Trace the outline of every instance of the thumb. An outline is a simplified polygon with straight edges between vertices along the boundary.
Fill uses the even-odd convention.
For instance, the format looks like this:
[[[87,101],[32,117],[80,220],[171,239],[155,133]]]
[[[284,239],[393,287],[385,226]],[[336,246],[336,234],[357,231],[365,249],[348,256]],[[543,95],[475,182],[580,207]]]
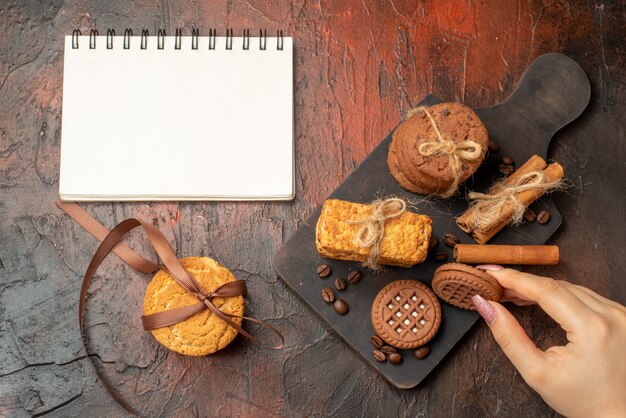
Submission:
[[[529,377],[533,376],[535,372],[545,367],[546,359],[543,352],[535,346],[519,323],[508,310],[500,304],[496,302],[486,300],[479,295],[472,296],[472,301],[477,310],[487,323],[496,341],[506,355],[527,382]]]

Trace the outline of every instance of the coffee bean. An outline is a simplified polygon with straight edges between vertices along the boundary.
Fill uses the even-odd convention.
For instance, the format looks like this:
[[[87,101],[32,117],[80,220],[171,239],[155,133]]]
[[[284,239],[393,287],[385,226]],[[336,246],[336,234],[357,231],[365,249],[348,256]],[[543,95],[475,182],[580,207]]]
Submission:
[[[434,255],[434,260],[441,262],[446,261],[448,257],[447,253],[444,251],[437,251]]]
[[[540,224],[546,224],[550,219],[550,214],[548,211],[544,210],[542,210],[537,216],[537,222]]]
[[[494,140],[489,140],[488,148],[490,152],[498,152],[499,150],[499,144]]]
[[[331,273],[332,271],[330,267],[326,264],[321,264],[317,269],[317,273],[320,278],[324,278],[328,277]]]
[[[349,307],[346,301],[340,298],[337,298],[333,304],[333,308],[335,309],[336,313],[340,315],[344,315],[348,313],[349,311]]]
[[[501,174],[504,176],[508,176],[515,172],[515,168],[511,165],[507,165],[501,164],[499,170],[500,174]]]
[[[429,251],[433,251],[439,245],[439,241],[436,236],[432,235],[429,242]]]
[[[388,345],[384,345],[384,346],[380,348],[380,352],[381,351],[387,355],[389,355],[393,353],[397,353],[397,349],[393,347]]]
[[[336,278],[334,284],[335,284],[335,288],[339,291],[342,291],[346,289],[347,285],[346,281],[342,278]]]
[[[536,218],[536,214],[531,208],[527,208],[525,212],[524,213],[523,218],[528,222],[534,222]]]
[[[506,165],[510,165],[512,166],[514,165],[514,161],[510,156],[506,156],[502,158],[502,163]]]
[[[386,355],[382,352],[378,350],[374,350],[373,353],[372,352],[374,358],[379,362],[385,362],[386,360]]]
[[[397,353],[392,353],[388,355],[388,359],[391,364],[398,364],[402,362],[402,356],[401,354],[396,352]]]
[[[348,276],[348,281],[352,284],[356,284],[360,281],[362,277],[362,273],[359,271],[355,270],[355,271],[350,272]]]
[[[331,303],[335,301],[335,295],[331,288],[325,287],[324,287],[321,292],[323,300],[328,303]]]
[[[445,245],[453,249],[455,245],[459,243],[459,239],[454,235],[450,233],[448,233],[443,235],[443,241]]]
[[[378,336],[377,335],[373,335],[370,339],[371,344],[378,350],[384,345],[384,343],[382,339]]]
[[[429,355],[430,351],[430,350],[429,346],[423,346],[416,349],[415,353],[415,357],[418,359],[423,359]]]

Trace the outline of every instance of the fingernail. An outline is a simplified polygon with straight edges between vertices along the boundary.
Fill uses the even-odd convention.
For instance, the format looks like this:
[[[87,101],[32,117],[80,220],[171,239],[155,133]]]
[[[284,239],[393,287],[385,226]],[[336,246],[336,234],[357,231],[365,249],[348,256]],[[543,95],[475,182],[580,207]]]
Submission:
[[[479,265],[475,267],[477,268],[486,271],[495,271],[502,270],[505,268],[499,265],[489,264],[486,265]]]
[[[487,302],[484,298],[477,294],[477,295],[472,296],[471,300],[479,313],[488,324],[492,323],[496,319],[497,313],[493,306]]]

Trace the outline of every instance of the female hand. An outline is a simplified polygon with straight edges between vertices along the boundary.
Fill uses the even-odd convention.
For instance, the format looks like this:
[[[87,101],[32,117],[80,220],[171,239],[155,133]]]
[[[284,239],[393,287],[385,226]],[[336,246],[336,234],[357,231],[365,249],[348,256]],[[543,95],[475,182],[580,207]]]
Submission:
[[[557,412],[570,417],[626,417],[626,308],[584,287],[565,282],[491,265],[478,266],[491,274],[504,288],[504,300],[520,304],[536,303],[566,331],[568,342],[566,346],[554,346],[543,352],[537,348],[514,317],[501,304],[486,300],[479,296],[472,297],[475,306],[490,328],[496,341],[527,383]]]

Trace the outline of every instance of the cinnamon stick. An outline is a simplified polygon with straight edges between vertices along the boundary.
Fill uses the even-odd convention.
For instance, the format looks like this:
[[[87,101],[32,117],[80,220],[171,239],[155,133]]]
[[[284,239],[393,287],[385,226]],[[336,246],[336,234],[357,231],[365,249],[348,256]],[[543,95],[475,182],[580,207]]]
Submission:
[[[533,155],[530,159],[521,166],[513,173],[502,182],[501,186],[505,187],[514,183],[522,176],[534,171],[543,171],[547,166],[546,160],[537,155]],[[470,208],[455,220],[457,224],[464,232],[471,233],[474,228],[473,221],[473,213]],[[493,190],[489,193],[497,192],[499,190]]]
[[[458,217],[456,222],[459,227],[466,232],[470,233],[476,242],[480,244],[484,244],[488,241],[511,221],[515,208],[514,203],[507,203],[502,209],[497,219],[496,219],[488,225],[479,228],[475,225],[474,220],[475,214],[471,206],[465,213]],[[546,163],[541,157],[533,156],[529,161],[522,166],[509,178],[504,181],[489,192],[490,195],[494,195],[512,185],[524,175],[537,171],[542,171],[544,175],[544,182],[547,183],[556,181],[562,179],[564,175],[563,167],[556,162],[549,165],[542,170],[538,168]],[[525,206],[529,205],[544,194],[544,190],[540,188],[536,189],[526,190],[515,195],[518,201]]]
[[[559,261],[559,250],[558,246],[550,245],[488,245],[466,244],[457,244],[453,252],[456,262],[460,263],[477,264],[493,264],[516,265],[556,265]]]

